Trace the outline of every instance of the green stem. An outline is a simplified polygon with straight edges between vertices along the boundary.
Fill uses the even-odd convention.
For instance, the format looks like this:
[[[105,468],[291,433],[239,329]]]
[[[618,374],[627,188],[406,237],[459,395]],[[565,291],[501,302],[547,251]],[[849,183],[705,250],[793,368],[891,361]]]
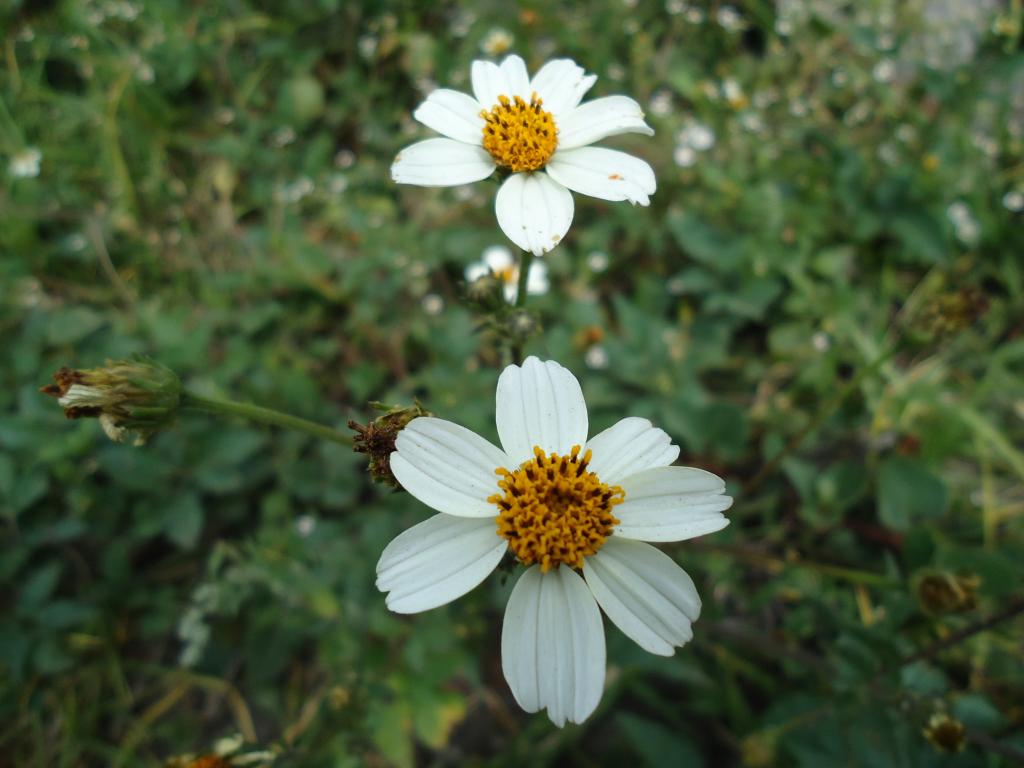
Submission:
[[[524,251],[521,256],[519,269],[517,293],[515,304],[516,308],[521,308],[525,306],[527,294],[528,277],[534,256],[531,251]]]
[[[219,415],[237,416],[254,422],[301,431],[333,442],[348,445],[352,444],[352,437],[330,427],[274,410],[251,404],[202,396],[190,391],[184,391],[181,398],[181,406]]]
[[[520,258],[515,305],[516,309],[521,309],[525,307],[527,296],[528,277],[534,256],[531,251],[523,251]],[[521,341],[517,338],[511,345],[512,364],[522,363],[523,359],[523,346]]]

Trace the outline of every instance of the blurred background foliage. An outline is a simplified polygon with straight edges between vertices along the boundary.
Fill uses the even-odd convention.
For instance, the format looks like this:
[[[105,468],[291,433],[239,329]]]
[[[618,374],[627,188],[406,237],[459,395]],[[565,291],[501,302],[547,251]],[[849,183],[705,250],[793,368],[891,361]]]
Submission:
[[[767,0],[572,3],[108,0],[8,0],[0,11],[0,474],[0,751],[7,766],[157,766],[186,755],[273,749],[281,766],[492,765],[1001,766],[1024,753],[1021,594],[1024,554],[1024,61],[1018,0]],[[706,606],[692,643],[668,660],[647,655],[609,625],[609,685],[597,714],[564,732],[517,709],[501,677],[497,640],[509,582],[497,576],[454,605],[411,618],[389,614],[373,585],[375,560],[390,537],[429,514],[421,504],[368,481],[362,456],[310,437],[191,416],[141,449],[108,442],[94,421],[69,422],[37,391],[55,370],[146,352],[177,370],[192,389],[255,401],[342,428],[349,417],[367,420],[366,400],[412,401],[493,437],[493,390],[504,352],[464,300],[463,269],[502,238],[492,216],[493,183],[449,191],[396,187],[387,168],[399,148],[428,133],[410,119],[416,104],[437,85],[467,90],[470,61],[519,51],[534,70],[549,57],[570,56],[601,77],[590,95],[631,94],[644,103],[657,136],[610,141],[654,164],[660,188],[647,209],[577,197],[574,228],[547,260],[551,290],[530,300],[542,328],[526,350],[558,359],[580,375],[596,430],[628,414],[650,416],[683,446],[683,461],[725,475],[737,500],[725,532],[667,548],[694,577]]]

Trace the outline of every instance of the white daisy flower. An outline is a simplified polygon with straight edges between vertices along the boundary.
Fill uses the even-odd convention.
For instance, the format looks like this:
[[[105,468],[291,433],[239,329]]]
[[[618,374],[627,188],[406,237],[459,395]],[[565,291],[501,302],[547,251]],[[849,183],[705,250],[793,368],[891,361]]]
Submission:
[[[42,156],[41,151],[34,147],[28,147],[12,156],[9,162],[9,172],[12,177],[19,178],[31,178],[39,175]]]
[[[392,164],[391,175],[395,182],[431,187],[460,185],[482,180],[499,168],[511,172],[496,194],[495,209],[499,225],[508,238],[524,250],[540,256],[555,247],[567,233],[575,210],[571,191],[610,201],[625,201],[646,206],[657,185],[653,171],[645,161],[619,151],[588,146],[607,137],[630,132],[653,136],[638,102],[622,95],[599,98],[581,105],[580,101],[597,79],[569,59],[550,60],[530,80],[522,57],[510,54],[500,64],[479,60],[472,63],[471,76],[473,96],[449,89],[437,89],[413,112],[416,120],[445,136],[421,141],[403,149]]]
[[[464,271],[466,282],[471,282],[489,274],[495,275],[501,282],[505,299],[508,303],[513,303],[517,300],[520,268],[511,250],[502,245],[493,245],[484,250],[481,260],[468,265]],[[549,286],[546,263],[535,261],[531,263],[527,279],[527,295],[542,295],[548,292]]]
[[[377,566],[377,584],[392,612],[415,613],[444,605],[478,586],[509,551],[526,567],[512,591],[505,613],[501,644],[503,673],[517,701],[528,713],[545,709],[555,725],[586,720],[601,699],[605,674],[605,643],[599,606],[623,632],[650,653],[668,656],[692,638],[691,624],[699,617],[701,602],[692,580],[672,558],[644,542],[677,541],[720,530],[729,523],[721,513],[732,505],[721,478],[703,470],[672,465],[680,453],[667,434],[643,418],[629,417],[587,440],[589,417],[578,379],[558,363],[529,357],[522,366],[507,366],[497,382],[496,419],[501,449],[458,424],[432,417],[415,418],[398,436],[390,467],[403,488],[439,513],[394,538],[384,551]]]
[[[508,52],[511,48],[514,42],[514,38],[512,34],[506,30],[501,28],[493,28],[481,42],[481,50],[486,54],[492,56],[498,56]]]

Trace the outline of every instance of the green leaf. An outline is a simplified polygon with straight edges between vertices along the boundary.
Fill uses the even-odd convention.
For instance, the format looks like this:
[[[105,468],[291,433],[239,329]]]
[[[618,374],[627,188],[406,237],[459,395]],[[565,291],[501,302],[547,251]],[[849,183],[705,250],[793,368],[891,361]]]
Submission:
[[[96,615],[96,610],[92,607],[77,601],[60,599],[47,603],[37,612],[35,617],[39,624],[54,629],[63,629],[68,627],[85,623]]]
[[[47,331],[48,342],[55,345],[66,345],[78,342],[101,327],[106,322],[102,314],[85,307],[73,307],[67,309],[57,310],[50,316]]]
[[[62,567],[59,562],[49,562],[31,574],[22,587],[19,598],[19,607],[23,613],[34,614],[39,608],[54,592],[61,574]]]
[[[630,714],[620,714],[615,720],[647,768],[677,768],[681,766],[688,768],[700,768],[705,765],[703,757],[687,734],[676,729],[670,729],[661,724]]]
[[[183,549],[191,549],[196,543],[202,530],[204,518],[203,509],[197,494],[193,493],[186,493],[172,500],[164,510],[164,525],[163,529],[168,538]]]
[[[940,518],[946,511],[949,499],[945,483],[930,472],[919,462],[902,456],[892,456],[883,462],[880,469],[877,496],[878,513],[882,522],[888,527],[903,531],[908,530],[912,524],[925,520]]]

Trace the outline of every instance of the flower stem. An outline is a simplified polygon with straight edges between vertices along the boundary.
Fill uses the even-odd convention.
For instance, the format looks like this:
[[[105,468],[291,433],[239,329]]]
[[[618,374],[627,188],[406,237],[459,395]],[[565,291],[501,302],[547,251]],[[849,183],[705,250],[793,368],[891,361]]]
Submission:
[[[528,251],[523,251],[520,258],[515,305],[515,309],[521,309],[525,307],[527,296],[528,277],[534,256],[532,252]],[[522,363],[523,359],[523,344],[521,339],[517,339],[512,344],[511,348],[512,364]]]
[[[520,261],[517,290],[515,305],[518,309],[525,306],[527,294],[528,277],[534,256],[532,252],[528,251],[523,251]]]
[[[346,434],[327,426],[271,409],[251,404],[203,396],[187,390],[182,393],[181,402],[183,407],[189,408],[219,415],[236,416],[258,423],[302,431],[314,436],[337,443],[348,445],[352,445],[352,438]]]

